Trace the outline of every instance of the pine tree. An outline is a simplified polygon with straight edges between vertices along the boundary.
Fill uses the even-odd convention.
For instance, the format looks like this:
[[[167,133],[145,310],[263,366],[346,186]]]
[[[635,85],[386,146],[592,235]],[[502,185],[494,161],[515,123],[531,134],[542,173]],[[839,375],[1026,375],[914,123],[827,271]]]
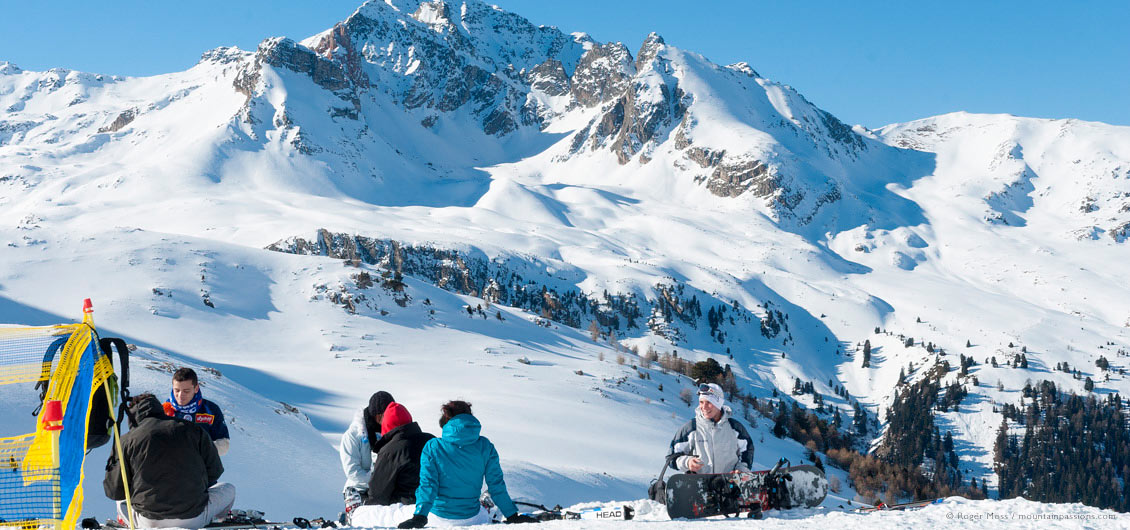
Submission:
[[[855,410],[853,420],[853,424],[857,432],[861,435],[867,435],[867,418],[865,412],[857,401],[854,405]]]
[[[866,368],[870,367],[871,349],[871,345],[869,339],[864,341],[863,350],[863,360],[862,367]]]
[[[779,409],[774,421],[774,426],[771,432],[778,438],[783,438],[787,433],[785,426],[787,421],[783,407]]]

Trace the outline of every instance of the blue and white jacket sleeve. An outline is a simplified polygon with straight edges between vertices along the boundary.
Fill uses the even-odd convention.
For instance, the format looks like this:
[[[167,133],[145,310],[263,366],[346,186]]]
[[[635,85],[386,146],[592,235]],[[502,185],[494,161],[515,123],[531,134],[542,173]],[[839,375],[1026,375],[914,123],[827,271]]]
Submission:
[[[695,420],[691,420],[684,425],[675,435],[670,444],[667,458],[671,460],[672,455],[681,455],[669,462],[671,467],[677,471],[687,471],[690,458],[694,455],[694,447],[693,436],[696,430]]]
[[[741,422],[731,417],[730,422],[731,426],[736,432],[739,442],[739,471],[748,471],[752,470],[754,455],[754,444],[747,430]]]

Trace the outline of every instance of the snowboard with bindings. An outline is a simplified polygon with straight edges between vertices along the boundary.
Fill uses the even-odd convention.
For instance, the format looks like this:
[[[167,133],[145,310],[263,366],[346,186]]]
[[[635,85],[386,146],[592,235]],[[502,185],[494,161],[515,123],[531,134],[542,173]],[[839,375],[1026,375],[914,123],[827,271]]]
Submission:
[[[670,477],[666,483],[666,505],[669,517],[691,519],[747,512],[751,518],[759,518],[762,511],[773,509],[787,509],[799,507],[815,507],[822,503],[828,491],[828,482],[822,470],[810,465],[790,466],[786,460],[782,460],[773,469],[760,471],[717,474],[680,474]]]

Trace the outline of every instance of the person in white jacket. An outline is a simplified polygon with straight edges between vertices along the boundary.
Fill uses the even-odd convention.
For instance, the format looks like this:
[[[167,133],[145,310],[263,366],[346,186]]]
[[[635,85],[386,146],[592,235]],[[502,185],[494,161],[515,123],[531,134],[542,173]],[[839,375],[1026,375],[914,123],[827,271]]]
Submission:
[[[735,471],[749,471],[753,463],[754,451],[752,440],[746,429],[737,419],[733,418],[731,408],[724,404],[724,392],[718,384],[701,384],[698,391],[699,401],[695,417],[681,428],[672,440],[668,454],[670,465],[678,471],[686,473],[727,473]]]
[[[368,406],[356,412],[349,427],[343,435],[339,450],[339,454],[346,477],[346,481],[343,491],[346,512],[348,513],[365,502],[367,498],[370,476],[372,471],[374,454],[374,446],[380,437],[382,416],[389,404],[395,401],[392,395],[384,391],[378,391],[371,396]]]

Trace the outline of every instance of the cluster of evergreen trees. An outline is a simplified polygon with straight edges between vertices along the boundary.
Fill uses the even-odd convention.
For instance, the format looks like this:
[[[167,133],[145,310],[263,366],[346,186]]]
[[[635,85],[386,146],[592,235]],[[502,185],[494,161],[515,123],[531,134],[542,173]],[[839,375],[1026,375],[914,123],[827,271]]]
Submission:
[[[638,329],[645,314],[649,314],[646,326],[677,343],[682,334],[669,325],[678,322],[697,330],[704,316],[712,338],[720,344],[726,344],[727,338],[724,326],[758,325],[764,338],[774,338],[783,332],[788,333],[788,315],[765,304],[766,317],[760,318],[734,301],[713,304],[704,315],[698,293],[713,301],[709,295],[670,278],[668,283],[658,283],[654,287],[657,297],[653,300],[642,299],[638,294],[586,293],[575,288],[558,289],[544,280],[553,276],[547,272],[548,266],[537,261],[517,258],[492,259],[476,249],[462,251],[423,245],[407,245],[395,240],[336,233],[321,229],[314,241],[298,238],[269,245],[267,249],[288,253],[322,255],[343,259],[350,263],[367,263],[390,271],[401,290],[403,276],[412,276],[451,291],[483,298],[487,301],[524,309],[546,319],[579,329],[594,321],[604,330]],[[528,280],[523,274],[537,278]]]
[[[832,421],[828,422],[817,414],[802,407],[794,400],[789,405],[780,399],[775,407],[768,401],[768,410],[762,410],[763,414],[773,418],[774,424],[772,433],[779,438],[790,437],[810,449],[823,452],[833,449],[852,449],[856,439],[848,432],[842,431],[842,418],[837,408],[833,414]]]
[[[1061,393],[1053,382],[1045,380],[1034,387],[1030,384],[1024,387],[1024,397],[1032,400],[1026,405],[1007,405],[1001,409],[1005,417],[999,429],[994,449],[1001,498],[1023,497],[1043,502],[1081,502],[1088,505],[1125,512],[1130,511],[1130,498],[1127,494],[1127,482],[1130,478],[1130,434],[1123,402],[1117,393],[1102,398]],[[1009,421],[1024,427],[1022,435],[1010,434]]]
[[[931,369],[923,379],[906,387],[903,391],[898,393],[886,416],[888,427],[879,453],[885,455],[885,460],[893,464],[910,468],[916,468],[925,464],[933,482],[957,489],[963,485],[957,455],[954,449],[952,433],[947,431],[943,437],[935,423],[934,409],[947,410],[958,405],[967,392],[956,382],[946,387],[945,393],[939,398],[941,390],[940,380],[950,369],[948,362],[942,361]]]

